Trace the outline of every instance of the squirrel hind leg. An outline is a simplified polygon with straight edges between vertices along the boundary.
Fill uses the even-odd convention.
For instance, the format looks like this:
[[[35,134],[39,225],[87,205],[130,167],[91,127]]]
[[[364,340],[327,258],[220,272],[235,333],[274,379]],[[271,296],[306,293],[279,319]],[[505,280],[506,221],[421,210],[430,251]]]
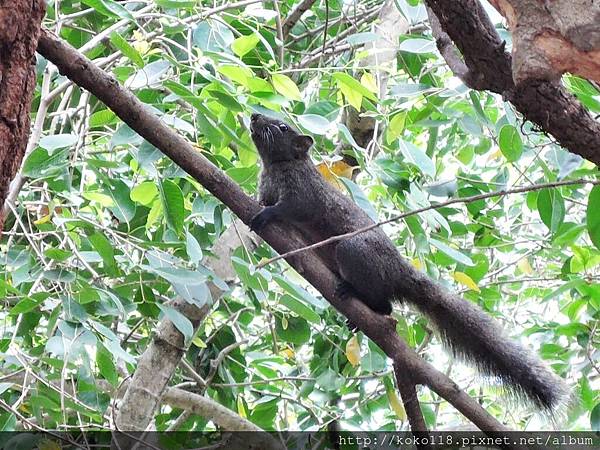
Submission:
[[[372,310],[377,313],[385,315],[390,315],[392,311],[392,305],[387,299],[375,298],[371,296],[366,296],[357,291],[348,281],[342,279],[336,284],[335,295],[342,300],[344,300],[350,297],[354,297],[360,300]],[[357,328],[348,321],[350,330],[353,331]]]
[[[336,246],[336,260],[339,272],[343,282],[338,284],[336,292],[348,296],[352,295],[359,299],[375,312],[386,315],[392,314],[392,306],[390,300],[393,295],[389,284],[382,277],[382,273],[377,262],[373,260],[372,250],[365,246],[359,236],[358,236],[341,242]]]

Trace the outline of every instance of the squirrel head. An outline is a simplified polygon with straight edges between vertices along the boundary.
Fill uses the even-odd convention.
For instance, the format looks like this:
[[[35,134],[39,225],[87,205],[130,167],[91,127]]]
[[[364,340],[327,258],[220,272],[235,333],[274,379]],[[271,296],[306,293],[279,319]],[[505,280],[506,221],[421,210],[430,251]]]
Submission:
[[[312,137],[300,134],[295,128],[277,119],[268,117],[262,114],[254,113],[251,117],[250,125],[251,135],[262,161],[266,164],[304,159],[308,156],[308,152],[313,143]]]

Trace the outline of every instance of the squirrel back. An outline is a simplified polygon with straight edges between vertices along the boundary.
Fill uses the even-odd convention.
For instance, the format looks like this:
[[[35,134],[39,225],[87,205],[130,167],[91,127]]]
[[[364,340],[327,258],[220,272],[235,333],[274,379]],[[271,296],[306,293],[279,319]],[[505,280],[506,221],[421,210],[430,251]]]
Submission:
[[[496,378],[509,387],[517,397],[527,397],[538,407],[550,411],[568,401],[569,391],[564,382],[524,347],[509,338],[495,321],[475,305],[450,292],[418,270],[402,257],[389,237],[378,227],[349,238],[334,242],[318,249],[319,254],[340,277],[339,294],[355,296],[377,313],[390,314],[392,310],[391,301],[407,302],[426,315],[433,324],[442,340],[455,356],[472,363],[483,373]],[[252,219],[251,228],[257,231],[272,220],[282,220],[292,224],[302,232],[309,243],[318,242],[334,236],[358,230],[374,223],[370,217],[348,197],[327,182],[316,169],[309,156],[312,138],[302,135],[285,123],[259,114],[253,114],[251,120],[252,137],[261,158],[263,167],[259,190],[259,201],[265,207]]]

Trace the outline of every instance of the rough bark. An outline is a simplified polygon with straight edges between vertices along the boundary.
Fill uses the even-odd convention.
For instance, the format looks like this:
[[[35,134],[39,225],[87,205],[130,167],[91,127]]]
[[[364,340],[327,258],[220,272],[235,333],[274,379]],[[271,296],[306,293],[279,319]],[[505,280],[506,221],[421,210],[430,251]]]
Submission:
[[[35,87],[35,56],[42,18],[45,12],[45,4],[43,0],[0,0],[0,207],[4,205],[10,184],[18,169],[25,153],[29,133],[31,102]],[[0,211],[0,232],[4,221],[4,216]]]
[[[532,78],[515,86],[512,75],[512,59],[482,6],[478,0],[459,0],[450,2],[442,0],[425,0],[427,5],[439,20],[442,29],[460,51],[467,69],[462,82],[475,89],[488,90],[500,94],[520,111],[526,119],[538,125],[540,129],[553,136],[566,149],[587,159],[600,166],[600,123],[591,116],[583,105],[571,94],[557,83]],[[437,42],[439,47],[443,37],[438,37]]]
[[[489,0],[492,4],[507,20],[512,34],[513,78],[516,84],[532,79],[556,80],[566,71],[600,82],[600,3],[592,0]]]
[[[66,43],[47,32],[43,32],[39,44],[38,51],[59,68],[60,72],[82,87],[90,91],[110,108],[128,125],[155,146],[230,208],[246,225],[261,208],[256,201],[248,197],[234,181],[210,162],[187,141],[164,124],[155,114],[130,92],[120,86],[116,79],[104,72]],[[383,316],[375,313],[359,300],[351,297],[342,301],[334,294],[338,278],[314,252],[306,252],[287,261],[337,309],[379,346],[393,361],[395,366],[414,374],[414,384],[424,384],[446,399],[478,427],[487,432],[505,432],[509,429],[487,413],[476,401],[460,390],[454,382],[418,356],[397,334],[395,320],[389,316]],[[282,253],[307,245],[291,226],[273,224],[266,227],[259,235],[278,252]]]

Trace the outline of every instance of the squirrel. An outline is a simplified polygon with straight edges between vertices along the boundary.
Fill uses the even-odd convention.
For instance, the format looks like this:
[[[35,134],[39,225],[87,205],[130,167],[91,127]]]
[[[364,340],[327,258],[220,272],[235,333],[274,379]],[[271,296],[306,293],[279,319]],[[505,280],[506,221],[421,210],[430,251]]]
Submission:
[[[551,412],[569,400],[569,391],[564,382],[524,347],[508,338],[498,324],[477,306],[446,290],[403,258],[389,237],[378,227],[354,236],[333,242],[317,249],[317,253],[340,278],[335,293],[341,300],[352,295],[376,312],[388,316],[392,311],[392,301],[407,302],[429,318],[444,343],[456,357],[472,362],[482,373],[496,378],[510,387],[517,398],[528,398],[540,409]],[[313,140],[310,136],[300,134],[296,129],[277,119],[254,113],[250,121],[251,136],[260,156],[262,167],[259,185],[259,203],[265,207],[252,218],[250,226],[253,231],[259,231],[272,221],[277,220],[294,225],[310,243],[322,241],[330,237],[355,231],[373,224],[373,220],[355,203],[323,178],[312,162],[309,153]]]

